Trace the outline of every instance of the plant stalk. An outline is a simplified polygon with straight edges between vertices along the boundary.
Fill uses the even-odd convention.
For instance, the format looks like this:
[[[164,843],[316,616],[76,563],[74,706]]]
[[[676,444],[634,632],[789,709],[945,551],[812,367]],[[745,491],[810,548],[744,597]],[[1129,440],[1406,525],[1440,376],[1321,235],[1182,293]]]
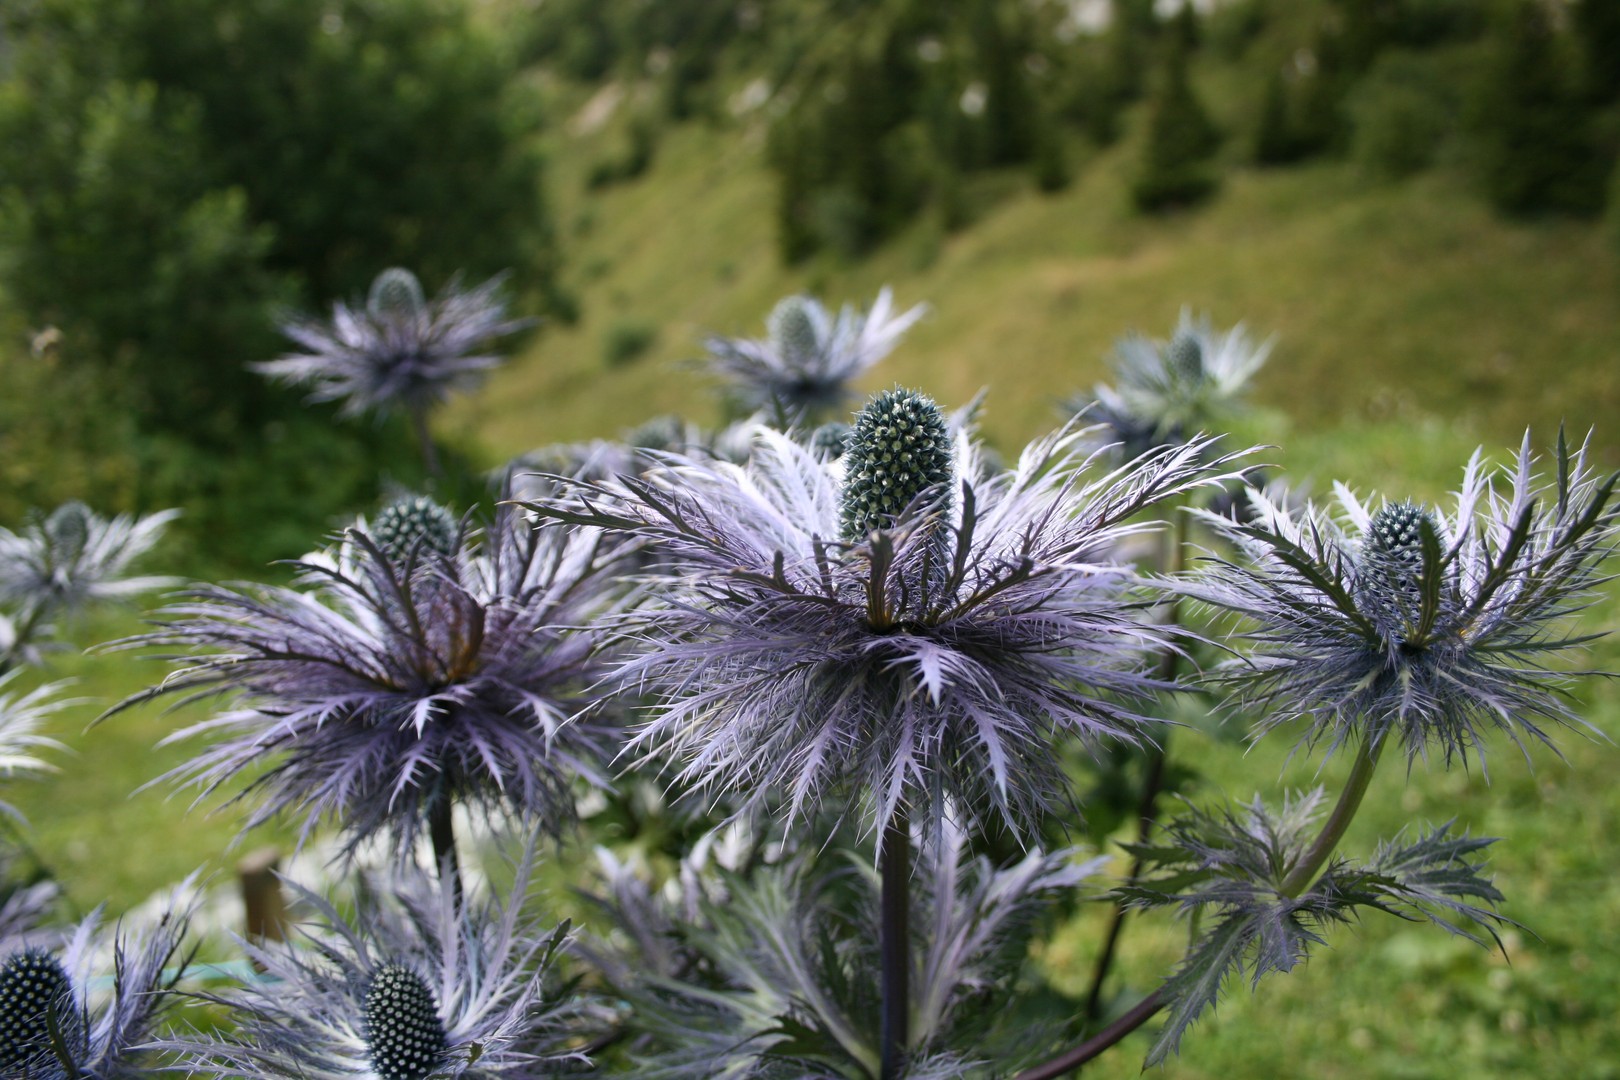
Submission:
[[[1096,1035],[1064,1054],[1038,1066],[1017,1074],[1012,1080],[1053,1080],[1099,1056],[1148,1021],[1167,1004],[1160,990],[1155,990],[1130,1010]]]
[[[430,479],[443,480],[443,474],[427,418],[426,410],[421,408],[412,408],[410,412],[413,431],[422,454],[424,466]]]
[[[459,860],[455,840],[452,815],[454,801],[441,791],[430,800],[427,813],[430,838],[436,867],[442,884],[448,875],[450,881],[454,899],[459,907],[464,895]]]
[[[909,1037],[909,990],[910,956],[909,924],[910,840],[909,815],[905,809],[897,807],[884,832],[880,865],[880,935],[881,987],[880,1080],[897,1080],[902,1074]]]
[[[1311,846],[1285,877],[1280,888],[1282,894],[1291,898],[1299,896],[1310,884],[1333,853],[1359,808],[1371,780],[1386,741],[1386,736],[1368,736],[1361,744],[1345,786],[1327,821]]]
[[[1160,744],[1149,747],[1143,786],[1138,805],[1137,844],[1145,844],[1149,839],[1158,817],[1158,797],[1162,791],[1168,753],[1168,731],[1160,737]],[[1104,985],[1113,965],[1128,910],[1122,903],[1116,903],[1112,910],[1102,949],[1095,964],[1084,1006],[1083,1019],[1087,1028],[1100,1015]],[[1185,569],[1188,538],[1187,516],[1184,509],[1177,506],[1163,559],[1164,573],[1174,575]],[[1168,682],[1176,679],[1181,655],[1173,648],[1166,647],[1161,655],[1158,674],[1160,679]],[[1179,626],[1179,600],[1172,596],[1167,609],[1164,625]],[[1126,880],[1132,884],[1140,878],[1143,868],[1142,858],[1136,857],[1133,861]]]

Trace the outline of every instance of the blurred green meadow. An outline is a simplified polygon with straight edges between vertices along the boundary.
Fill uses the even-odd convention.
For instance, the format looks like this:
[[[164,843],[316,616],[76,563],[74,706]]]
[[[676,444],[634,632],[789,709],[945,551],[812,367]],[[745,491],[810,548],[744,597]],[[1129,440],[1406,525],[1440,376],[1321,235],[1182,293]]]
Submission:
[[[696,367],[705,333],[760,337],[771,304],[794,291],[864,307],[887,284],[902,307],[927,302],[931,312],[863,387],[915,386],[952,408],[988,388],[982,431],[1005,453],[1062,422],[1058,402],[1107,378],[1110,345],[1128,330],[1165,338],[1183,307],[1276,342],[1231,445],[1265,444],[1256,456],[1311,493],[1327,495],[1334,480],[1394,498],[1440,499],[1477,446],[1498,460],[1527,430],[1546,448],[1562,422],[1608,468],[1620,467],[1620,251],[1593,222],[1556,216],[1507,219],[1494,212],[1455,159],[1393,182],[1342,156],[1282,169],[1247,167],[1230,146],[1221,191],[1204,206],[1146,217],[1130,210],[1130,183],[1146,126],[1142,104],[1125,110],[1122,137],[1109,147],[1066,133],[1075,178],[1060,191],[1043,193],[1018,169],[979,169],[962,182],[972,221],[961,227],[926,211],[858,260],[827,252],[787,266],[779,256],[764,114],[733,110],[662,122],[653,159],[633,178],[603,187],[591,174],[631,139],[647,82],[618,70],[585,82],[532,70],[549,118],[531,134],[556,232],[559,282],[575,303],[572,321],[553,315],[485,385],[437,415],[435,432],[468,474],[546,444],[612,437],[663,413],[713,425],[725,415],[714,384]],[[1303,968],[1250,989],[1240,982],[1192,1031],[1163,1077],[1620,1077],[1620,751],[1603,733],[1620,734],[1620,683],[1589,677],[1575,688],[1594,733],[1557,732],[1562,755],[1494,742],[1486,770],[1386,761],[1345,844],[1353,852],[1417,820],[1499,837],[1490,861],[1512,928],[1498,953],[1386,915],[1336,930]],[[28,820],[17,832],[33,864],[62,883],[70,910],[125,910],[200,867],[227,887],[236,857],[285,833],[237,838],[239,810],[152,782],[190,756],[189,745],[157,746],[167,734],[210,715],[210,704],[136,707],[91,726],[103,710],[163,678],[165,664],[127,651],[56,652],[24,685],[69,678],[78,703],[51,718],[57,773],[0,789]],[[40,419],[16,398],[0,408],[1,475],[36,501],[131,489],[130,465],[119,454],[127,417]],[[1322,761],[1281,730],[1256,746],[1190,729],[1173,734],[1174,751],[1201,769],[1192,800],[1337,785],[1346,763]],[[202,579],[260,573],[231,558],[285,523],[239,516],[207,546],[188,533],[146,560],[147,569]],[[1182,954],[1185,926],[1156,915],[1129,921],[1117,991],[1145,992]],[[1106,912],[1091,904],[1042,946],[1038,960],[1060,990],[1083,994]],[[1236,131],[1254,111],[1253,95],[1219,64],[1199,62],[1193,74],[1217,122]],[[102,610],[65,629],[85,647],[140,632],[143,611]],[[1136,1076],[1148,1036],[1138,1033],[1083,1075]],[[0,355],[8,387],[49,380],[20,348]],[[1611,582],[1584,621],[1598,631],[1620,624],[1620,593]],[[1587,661],[1594,671],[1620,671],[1620,638],[1595,644]],[[571,883],[573,850],[553,877],[558,909],[574,910]],[[404,445],[391,428],[371,440],[396,451]],[[33,325],[8,308],[8,330]]]

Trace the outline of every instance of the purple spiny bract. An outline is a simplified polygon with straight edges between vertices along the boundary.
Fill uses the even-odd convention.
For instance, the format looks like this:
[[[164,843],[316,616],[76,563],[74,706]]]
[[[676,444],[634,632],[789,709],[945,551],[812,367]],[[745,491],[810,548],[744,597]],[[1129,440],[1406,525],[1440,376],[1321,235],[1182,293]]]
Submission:
[[[247,821],[250,828],[280,813],[303,814],[305,835],[325,818],[346,829],[345,853],[385,829],[401,841],[400,857],[408,856],[428,814],[448,802],[533,816],[546,828],[556,829],[571,812],[570,786],[576,776],[598,779],[597,762],[608,734],[600,725],[566,720],[596,700],[588,689],[602,672],[598,636],[582,628],[614,604],[612,589],[619,549],[598,534],[532,529],[516,507],[503,506],[487,530],[467,536],[450,556],[418,543],[396,559],[364,532],[352,529],[334,557],[305,559],[296,587],[232,588],[205,586],[162,613],[159,630],[126,643],[179,647],[185,665],[161,685],[124,704],[165,694],[232,694],[236,708],[171,736],[214,735],[221,738],[170,776],[213,790],[244,772],[264,798]]]
[[[1042,812],[1068,802],[1068,786],[1053,746],[1065,739],[1135,738],[1142,719],[1130,705],[1158,688],[1144,661],[1163,640],[1130,590],[1130,572],[1107,561],[1114,544],[1140,529],[1142,511],[1213,476],[1204,441],[1157,451],[1102,476],[1087,472],[1080,431],[1067,429],[1030,445],[1012,473],[992,473],[972,438],[958,432],[949,487],[960,492],[945,512],[924,498],[855,543],[841,542],[842,468],[779,432],[761,428],[746,467],[673,454],[646,478],[575,487],[575,498],[535,506],[543,516],[626,531],[655,547],[671,580],[666,603],[636,615],[641,652],[618,669],[622,686],[652,689],[661,700],[629,751],[673,758],[681,781],[712,793],[737,792],[747,806],[784,798],[794,815],[819,806],[831,788],[845,786],[880,824],[902,804],[941,816],[950,804],[991,808],[1005,825],[1025,834]]]

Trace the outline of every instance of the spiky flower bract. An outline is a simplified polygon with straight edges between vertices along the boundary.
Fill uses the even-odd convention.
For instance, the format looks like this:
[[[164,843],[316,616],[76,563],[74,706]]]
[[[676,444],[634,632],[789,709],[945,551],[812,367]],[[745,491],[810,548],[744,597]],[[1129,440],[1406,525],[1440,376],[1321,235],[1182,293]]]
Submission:
[[[192,1077],[294,1080],[391,1080],[532,1078],[579,1070],[588,1063],[582,1053],[568,1049],[584,1007],[577,994],[564,999],[552,962],[570,935],[567,924],[544,929],[523,913],[532,869],[532,851],[519,862],[510,893],[461,899],[451,881],[432,881],[415,867],[385,876],[368,876],[351,915],[311,891],[292,886],[315,919],[297,927],[291,942],[243,945],[266,976],[232,991],[204,996],[229,1010],[235,1023],[226,1034],[175,1039],[166,1046],[179,1054]]]
[[[1544,722],[1583,726],[1561,693],[1568,678],[1545,665],[1588,641],[1563,624],[1589,602],[1602,559],[1614,548],[1619,515],[1613,497],[1617,477],[1594,475],[1584,446],[1572,456],[1560,435],[1550,480],[1539,476],[1527,436],[1512,464],[1491,475],[1477,453],[1467,466],[1451,513],[1410,503],[1388,503],[1375,511],[1342,485],[1336,487],[1338,515],[1309,504],[1293,512],[1250,490],[1259,518],[1251,525],[1205,514],[1211,526],[1237,546],[1245,561],[1222,561],[1186,591],[1252,621],[1253,656],[1223,669],[1240,705],[1265,711],[1261,732],[1300,718],[1310,723],[1309,739],[1327,738],[1331,746],[1398,735],[1410,756],[1438,747],[1447,762],[1480,749],[1484,733],[1499,729],[1518,743],[1523,733],[1545,742]]]
[[[36,751],[43,749],[58,750],[65,749],[60,742],[38,732],[45,718],[69,704],[58,696],[64,684],[56,683],[38,687],[22,695],[0,694],[0,784],[13,779],[53,771],[54,767],[37,755]],[[0,675],[0,690],[4,688],[20,674],[20,668]],[[0,799],[0,812],[21,818],[14,808]]]
[[[218,736],[218,740],[170,776],[211,790],[244,773],[263,798],[248,819],[249,829],[281,813],[304,815],[304,835],[326,818],[347,830],[347,852],[378,831],[390,830],[407,856],[428,815],[446,813],[452,803],[525,815],[552,829],[568,817],[574,777],[596,778],[606,732],[600,724],[564,722],[595,699],[588,689],[603,671],[589,624],[612,606],[617,547],[598,534],[533,530],[517,508],[505,504],[485,531],[467,534],[453,556],[420,545],[398,560],[363,532],[351,529],[337,559],[305,559],[295,587],[234,588],[203,586],[160,614],[160,629],[126,644],[177,647],[185,665],[162,684],[123,705],[165,694],[233,695],[235,708],[169,737]]]
[[[641,651],[617,671],[621,685],[652,690],[661,699],[628,751],[673,757],[681,784],[735,794],[748,807],[782,796],[793,814],[813,808],[839,786],[880,825],[904,804],[937,818],[952,797],[1024,833],[1046,810],[1068,803],[1068,783],[1051,748],[1060,739],[1135,738],[1141,719],[1131,705],[1160,687],[1143,666],[1163,637],[1128,590],[1131,574],[1105,562],[1113,545],[1143,528],[1140,515],[1155,503],[1211,479],[1204,441],[1160,451],[1098,476],[1080,445],[1084,432],[1066,428],[1027,447],[1015,470],[991,473],[969,433],[958,432],[950,487],[960,492],[942,521],[925,499],[853,545],[842,541],[843,470],[784,434],[761,428],[745,466],[675,455],[649,476],[575,487],[575,499],[533,505],[544,516],[623,531],[649,541],[669,574],[668,602],[635,615]]]
[[[1253,344],[1241,323],[1224,332],[1215,331],[1207,315],[1195,318],[1184,308],[1170,341],[1156,341],[1134,334],[1117,342],[1113,364],[1115,384],[1098,384],[1090,396],[1072,399],[1070,407],[1103,424],[1124,455],[1132,457],[1154,446],[1183,440],[1200,431],[1220,431],[1256,371],[1263,365],[1271,349],[1270,342]]]
[[[185,974],[191,957],[180,951],[191,909],[179,900],[190,884],[180,887],[156,924],[143,930],[116,929],[110,938],[102,929],[99,909],[76,926],[58,952],[23,937],[0,943],[0,1044],[0,1075],[21,1080],[130,1080],[158,1073],[161,1057],[152,1045],[159,1023],[173,1003],[173,990]],[[99,963],[110,957],[111,972],[100,970]],[[110,987],[92,990],[93,985],[108,982]]]
[[[897,315],[892,314],[892,292],[883,288],[867,314],[845,305],[835,318],[813,297],[793,296],[780,301],[767,320],[768,336],[764,339],[736,339],[715,336],[706,341],[713,370],[726,380],[746,408],[773,410],[788,422],[801,422],[814,413],[837,409],[854,396],[853,381],[888,354],[902,336],[927,310],[922,304]]]
[[[433,300],[427,300],[413,274],[395,267],[378,276],[364,308],[335,302],[330,320],[296,318],[282,323],[281,331],[303,351],[253,365],[254,369],[286,383],[311,386],[311,401],[341,401],[344,415],[399,410],[420,414],[445,401],[452,393],[475,385],[484,373],[503,362],[500,356],[487,350],[492,342],[530,325],[528,320],[509,319],[501,295],[502,277],[493,278],[474,288],[463,288],[453,279]]]

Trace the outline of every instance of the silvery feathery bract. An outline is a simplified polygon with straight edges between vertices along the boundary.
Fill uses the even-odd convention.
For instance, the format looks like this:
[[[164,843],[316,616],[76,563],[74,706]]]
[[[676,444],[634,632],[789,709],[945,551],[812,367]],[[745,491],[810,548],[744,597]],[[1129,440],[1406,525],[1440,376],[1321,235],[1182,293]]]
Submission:
[[[690,859],[667,885],[655,890],[639,869],[602,855],[607,894],[593,899],[610,919],[611,937],[587,940],[580,948],[632,1007],[630,1064],[622,1073],[647,1080],[840,1080],[879,1074],[878,1000],[879,966],[869,940],[855,928],[875,922],[879,887],[862,854],[843,852],[847,859],[810,859],[801,856],[738,874]],[[1031,944],[1052,901],[1076,890],[1101,869],[1104,859],[1076,862],[1072,851],[1034,852],[999,870],[985,856],[971,856],[965,831],[949,827],[920,859],[916,874],[918,940],[916,997],[903,1080],[951,1080],[1009,1075],[1047,1049],[1043,1031],[1006,1006],[1022,987]]]
[[[534,1078],[581,1070],[589,1064],[583,1054],[568,1049],[574,1019],[585,1010],[578,995],[563,1000],[552,962],[570,934],[567,924],[543,930],[522,913],[532,869],[532,851],[518,865],[514,884],[507,897],[460,898],[452,881],[432,882],[419,870],[367,879],[352,914],[345,915],[323,897],[293,886],[316,920],[297,927],[290,942],[243,945],[264,976],[231,992],[199,995],[229,1010],[235,1023],[226,1035],[173,1038],[164,1047],[178,1054],[191,1077],[251,1077],[284,1080],[392,1080]]]
[[[753,454],[743,466],[674,453],[646,477],[574,486],[572,499],[532,505],[542,516],[629,533],[658,551],[667,601],[633,615],[638,652],[616,671],[619,684],[652,691],[659,701],[627,752],[671,756],[683,784],[738,794],[746,807],[784,796],[793,814],[816,807],[834,786],[847,786],[880,824],[904,804],[938,818],[952,797],[1023,833],[1044,811],[1068,801],[1068,782],[1051,748],[1058,739],[1134,738],[1142,719],[1129,704],[1159,689],[1144,663],[1163,638],[1131,591],[1132,575],[1107,559],[1115,543],[1145,528],[1139,516],[1157,502],[1213,479],[1206,440],[1158,450],[1108,472],[1097,472],[1081,447],[1085,433],[1069,427],[1027,446],[1014,470],[991,472],[966,430],[939,446],[937,408],[920,395],[899,391],[879,397],[855,423],[851,448],[835,463],[779,431],[757,429]],[[916,474],[875,413],[896,410],[921,419],[928,459]],[[853,446],[864,429],[875,437],[871,446]]]
[[[303,815],[305,835],[324,818],[346,829],[348,852],[371,834],[390,830],[408,856],[427,815],[454,803],[533,816],[553,829],[569,814],[571,781],[578,775],[598,778],[598,754],[611,752],[603,726],[565,720],[596,698],[590,688],[603,671],[599,635],[585,628],[615,605],[615,567],[621,550],[597,532],[534,531],[517,508],[505,504],[485,530],[457,534],[457,547],[449,554],[418,540],[396,556],[360,529],[350,530],[334,556],[305,558],[295,587],[229,588],[203,585],[159,614],[160,629],[124,644],[178,648],[181,665],[165,682],[119,707],[166,694],[233,695],[235,708],[169,737],[215,736],[219,739],[170,775],[212,791],[240,774],[252,775],[248,789],[264,795],[247,828],[283,812]]]
[[[330,320],[294,318],[281,324],[282,332],[304,351],[251,365],[257,371],[287,383],[312,386],[311,401],[342,401],[341,412],[352,416],[369,411],[385,413],[398,409],[419,414],[446,400],[453,392],[473,386],[484,373],[502,363],[501,356],[485,351],[491,342],[530,325],[529,320],[507,319],[500,276],[468,290],[453,279],[438,296],[428,301],[414,274],[395,267],[377,276],[364,308],[335,302]]]
[[[37,755],[37,750],[65,750],[64,746],[56,740],[39,733],[45,718],[70,703],[58,696],[64,684],[55,683],[38,687],[24,694],[0,693],[0,783],[9,782],[15,778],[53,771],[54,767]],[[4,688],[20,674],[20,668],[0,675],[0,690]],[[21,815],[0,798],[0,812],[20,819]]]
[[[762,340],[712,337],[706,342],[713,370],[725,379],[748,408],[774,410],[787,422],[800,422],[812,413],[841,407],[854,395],[853,381],[888,354],[902,335],[927,312],[921,304],[895,316],[892,312],[892,290],[882,289],[869,312],[861,313],[846,304],[834,318],[818,301],[806,296],[792,296],[779,301],[767,320],[768,336]]]
[[[1559,623],[1585,606],[1599,578],[1599,564],[1614,546],[1620,512],[1612,499],[1617,478],[1592,473],[1584,446],[1572,456],[1560,435],[1549,479],[1539,476],[1527,436],[1513,463],[1492,475],[1477,452],[1467,466],[1452,512],[1410,503],[1387,503],[1375,510],[1342,485],[1336,487],[1338,515],[1312,505],[1291,512],[1257,491],[1250,492],[1259,519],[1244,525],[1207,513],[1203,517],[1247,557],[1243,565],[1217,560],[1209,573],[1185,587],[1190,594],[1250,620],[1253,655],[1222,670],[1241,704],[1266,711],[1262,731],[1298,718],[1311,722],[1310,739],[1326,737],[1334,747],[1351,740],[1400,737],[1410,756],[1438,747],[1448,761],[1480,748],[1481,735],[1494,727],[1518,741],[1522,732],[1546,742],[1543,721],[1581,725],[1561,693],[1566,678],[1544,665],[1591,639],[1560,628]]]
[[[0,1076],[19,1080],[126,1080],[158,1074],[160,1060],[151,1045],[157,1025],[172,1003],[174,987],[184,975],[190,958],[179,953],[190,911],[177,898],[188,889],[183,885],[158,923],[145,931],[116,930],[108,942],[97,910],[75,927],[60,950],[43,946],[26,935],[0,944]],[[99,970],[98,959],[111,955],[110,989],[92,989],[93,983],[109,973]]]
[[[1115,385],[1097,384],[1091,396],[1072,399],[1069,406],[1104,426],[1106,433],[1130,457],[1162,443],[1180,441],[1202,430],[1219,430],[1253,375],[1268,358],[1272,343],[1253,343],[1241,324],[1221,333],[1213,329],[1208,315],[1195,318],[1184,308],[1170,341],[1159,342],[1134,334],[1117,342],[1113,364]]]

